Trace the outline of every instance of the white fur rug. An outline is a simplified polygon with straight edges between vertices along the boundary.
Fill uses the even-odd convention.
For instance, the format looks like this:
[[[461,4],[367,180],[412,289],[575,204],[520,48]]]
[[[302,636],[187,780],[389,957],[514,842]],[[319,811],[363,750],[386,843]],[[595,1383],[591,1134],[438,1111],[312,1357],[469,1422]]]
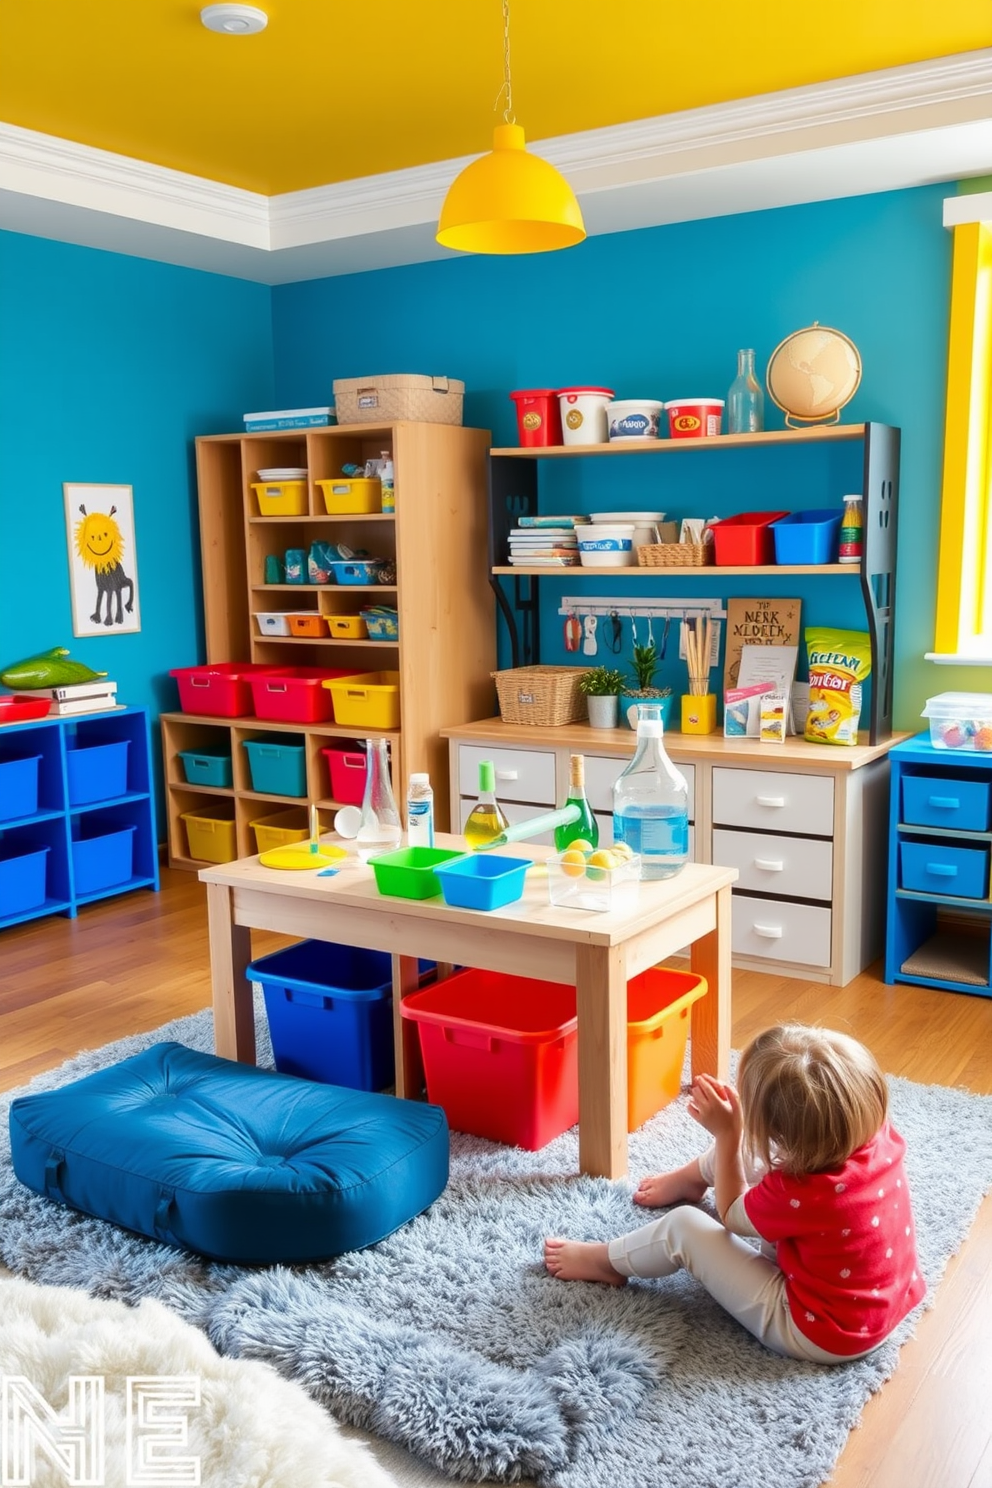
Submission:
[[[105,1379],[106,1488],[125,1488],[127,1477],[125,1430],[127,1376],[194,1375],[200,1380],[201,1404],[188,1410],[189,1433],[186,1445],[172,1449],[179,1456],[199,1456],[202,1488],[395,1488],[395,1480],[378,1466],[366,1445],[344,1437],[324,1410],[266,1364],[220,1357],[203,1334],[156,1301],[144,1300],[135,1309],[118,1302],[97,1300],[76,1289],[37,1285],[0,1274],[0,1376],[23,1375],[56,1411],[65,1410],[69,1375],[101,1375]],[[39,1449],[32,1483],[35,1488],[65,1488],[65,1470]]]

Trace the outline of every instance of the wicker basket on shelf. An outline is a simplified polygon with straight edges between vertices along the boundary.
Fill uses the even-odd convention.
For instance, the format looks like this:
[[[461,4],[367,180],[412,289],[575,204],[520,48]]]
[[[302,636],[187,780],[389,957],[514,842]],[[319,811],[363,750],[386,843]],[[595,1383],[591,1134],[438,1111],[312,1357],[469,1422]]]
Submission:
[[[700,567],[714,565],[714,544],[710,543],[667,543],[643,545],[637,548],[638,565],[644,567]]]
[[[584,720],[586,715],[584,699],[578,688],[578,681],[589,668],[537,664],[493,672],[502,720],[506,723],[556,727]]]

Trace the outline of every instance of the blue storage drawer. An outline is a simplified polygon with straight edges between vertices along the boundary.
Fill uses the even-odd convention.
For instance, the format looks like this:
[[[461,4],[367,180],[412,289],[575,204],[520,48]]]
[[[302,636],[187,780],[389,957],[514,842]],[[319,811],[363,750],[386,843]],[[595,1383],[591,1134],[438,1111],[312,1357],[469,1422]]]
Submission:
[[[253,790],[259,793],[297,797],[306,797],[306,764],[305,745],[262,741],[246,741],[244,747],[248,755]]]
[[[129,740],[123,740],[82,747],[69,748],[66,752],[68,799],[70,807],[86,805],[97,801],[108,800],[127,794],[127,779]]]
[[[39,767],[42,756],[31,757],[0,761],[0,822],[31,816],[37,813],[39,793]]]
[[[902,778],[902,819],[903,823],[959,830],[988,831],[992,814],[992,781],[977,778],[973,780],[963,778],[920,776],[904,774]]]
[[[988,896],[989,874],[989,852],[988,848],[950,846],[936,840],[918,843],[904,841],[900,843],[900,883],[902,888],[956,898],[984,899]]]
[[[233,783],[232,759],[229,753],[222,751],[215,752],[186,750],[179,752],[187,782],[191,784],[219,787],[231,787]]]

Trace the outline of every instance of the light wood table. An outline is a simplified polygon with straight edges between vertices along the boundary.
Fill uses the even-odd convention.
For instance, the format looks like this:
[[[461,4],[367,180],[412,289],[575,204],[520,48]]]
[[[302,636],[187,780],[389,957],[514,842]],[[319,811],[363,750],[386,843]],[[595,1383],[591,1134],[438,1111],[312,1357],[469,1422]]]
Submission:
[[[579,1088],[579,1165],[585,1173],[616,1179],[627,1172],[627,1037],[626,986],[628,979],[690,944],[692,969],[706,978],[710,992],[694,1004],[691,1017],[692,1073],[709,1071],[725,1079],[729,1064],[731,891],[736,869],[689,863],[673,880],[639,884],[636,903],[623,910],[600,913],[554,908],[548,901],[547,877],[539,868],[528,874],[525,896],[512,906],[488,913],[451,908],[439,897],[422,902],[379,895],[370,869],[351,857],[336,876],[321,878],[314,873],[268,870],[252,857],[200,870],[207,889],[216,1050],[221,1056],[254,1063],[254,1002],[245,972],[251,958],[250,930],[257,929],[381,950],[393,954],[396,1095],[418,1095],[423,1077],[416,1026],[399,1015],[401,997],[417,989],[418,958],[533,977],[576,985]],[[549,850],[519,843],[508,854],[543,859]],[[462,838],[439,835],[437,845],[465,848]]]

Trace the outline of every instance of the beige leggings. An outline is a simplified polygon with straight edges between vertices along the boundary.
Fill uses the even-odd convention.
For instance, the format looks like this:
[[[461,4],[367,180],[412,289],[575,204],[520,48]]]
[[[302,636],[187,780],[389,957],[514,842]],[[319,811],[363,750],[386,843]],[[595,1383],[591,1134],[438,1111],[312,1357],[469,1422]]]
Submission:
[[[788,1304],[784,1277],[775,1260],[773,1249],[764,1242],[758,1251],[740,1236],[758,1237],[746,1214],[742,1199],[736,1200],[727,1213],[727,1227],[691,1204],[673,1208],[651,1222],[608,1243],[609,1260],[616,1271],[627,1277],[654,1278],[668,1276],[684,1268],[702,1284],[713,1298],[769,1349],[781,1355],[822,1364],[837,1364],[865,1355],[833,1355],[810,1342],[795,1325]],[[713,1179],[713,1148],[700,1158],[700,1173],[710,1185]],[[750,1184],[758,1180],[762,1169],[747,1175]]]

